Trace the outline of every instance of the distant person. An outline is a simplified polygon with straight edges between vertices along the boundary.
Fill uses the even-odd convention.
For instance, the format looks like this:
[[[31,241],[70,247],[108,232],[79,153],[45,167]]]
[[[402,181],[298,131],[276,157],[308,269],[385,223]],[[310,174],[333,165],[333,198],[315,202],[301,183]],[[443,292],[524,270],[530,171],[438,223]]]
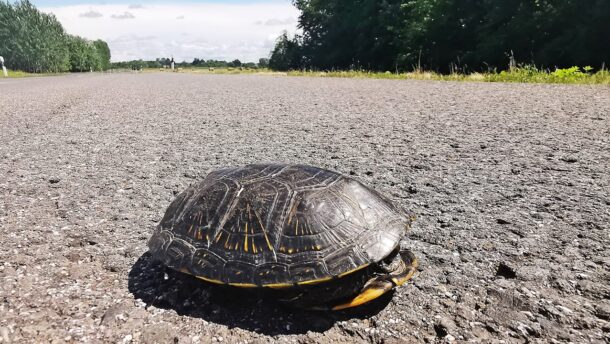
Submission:
[[[8,74],[5,66],[4,65],[4,59],[1,55],[0,57],[0,67],[2,70],[4,77],[8,77]]]

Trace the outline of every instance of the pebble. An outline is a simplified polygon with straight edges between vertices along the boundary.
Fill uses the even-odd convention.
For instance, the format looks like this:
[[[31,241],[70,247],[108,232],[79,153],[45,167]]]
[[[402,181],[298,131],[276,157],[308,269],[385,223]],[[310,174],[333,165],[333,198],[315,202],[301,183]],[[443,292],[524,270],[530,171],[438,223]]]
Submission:
[[[610,305],[606,304],[599,304],[595,306],[595,314],[598,318],[606,320],[610,320]]]
[[[122,343],[125,344],[131,343],[131,342],[133,338],[134,337],[130,334],[127,335],[123,338]]]
[[[0,327],[0,338],[1,338],[3,343],[10,343],[10,332],[8,328],[6,327]]]

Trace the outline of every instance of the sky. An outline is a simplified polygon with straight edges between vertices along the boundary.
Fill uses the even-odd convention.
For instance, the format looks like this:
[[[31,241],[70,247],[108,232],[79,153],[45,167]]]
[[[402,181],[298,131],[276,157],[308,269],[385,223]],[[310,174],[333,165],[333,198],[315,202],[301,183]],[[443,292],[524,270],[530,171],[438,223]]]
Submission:
[[[176,61],[191,61],[195,58],[204,59],[232,60],[238,59],[244,62],[257,62],[260,57],[268,57],[276,38],[285,30],[292,34],[296,31],[298,10],[292,6],[290,0],[270,0],[188,1],[190,2],[119,0],[97,1],[59,0],[61,1],[35,0],[31,2],[43,12],[54,14],[68,33],[78,35],[91,40],[101,39],[107,42],[111,50],[112,61],[124,61],[138,59],[151,60],[162,57],[174,57]]]

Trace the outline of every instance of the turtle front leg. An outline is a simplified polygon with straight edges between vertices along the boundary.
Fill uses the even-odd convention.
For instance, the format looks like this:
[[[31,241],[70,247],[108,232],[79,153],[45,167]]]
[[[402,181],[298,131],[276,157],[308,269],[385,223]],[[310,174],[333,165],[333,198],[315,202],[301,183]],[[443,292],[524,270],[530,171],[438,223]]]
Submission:
[[[392,255],[387,259],[379,263],[379,267],[386,273],[375,277],[368,280],[363,287],[360,293],[348,302],[334,306],[331,310],[341,310],[358,306],[371,301],[381,296],[395,287],[402,285],[411,279],[417,268],[418,262],[414,254],[410,251],[406,249],[400,249],[397,254]]]

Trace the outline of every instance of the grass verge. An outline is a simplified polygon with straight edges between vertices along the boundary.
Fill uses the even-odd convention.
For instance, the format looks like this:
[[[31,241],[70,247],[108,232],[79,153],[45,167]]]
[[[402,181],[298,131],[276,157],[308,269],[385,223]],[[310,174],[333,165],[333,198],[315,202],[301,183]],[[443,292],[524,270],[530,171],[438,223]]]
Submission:
[[[8,74],[8,78],[19,78],[34,77],[49,76],[53,76],[65,74],[66,73],[31,73],[18,70],[7,70]],[[4,76],[0,70],[0,80],[5,77]]]
[[[485,73],[460,74],[456,73],[447,75],[424,71],[403,73],[378,72],[358,71],[336,71],[324,72],[302,71],[290,71],[287,75],[294,76],[329,77],[358,78],[391,79],[432,80],[453,81],[505,82],[532,83],[582,84],[597,84],[610,85],[610,71],[603,69],[593,74],[590,67],[578,68],[580,67],[573,67],[565,69],[556,69],[555,71],[543,70],[528,66],[514,68],[508,71]]]
[[[546,83],[559,84],[591,84],[610,85],[610,71],[603,69],[593,74],[591,67],[574,67],[552,71],[540,69],[530,66],[520,66],[509,71],[482,73],[463,74],[455,73],[446,75],[432,72],[421,71],[402,73],[359,71],[332,71],[326,72],[304,71],[274,72],[268,69],[212,68],[191,67],[177,68],[174,72],[181,73],[208,74],[254,74],[300,76],[315,77],[361,78],[382,79],[413,80],[465,81],[486,82]],[[9,71],[9,78],[17,78],[59,75],[64,73],[31,73],[20,71]],[[147,68],[142,72],[172,72],[167,69]]]

